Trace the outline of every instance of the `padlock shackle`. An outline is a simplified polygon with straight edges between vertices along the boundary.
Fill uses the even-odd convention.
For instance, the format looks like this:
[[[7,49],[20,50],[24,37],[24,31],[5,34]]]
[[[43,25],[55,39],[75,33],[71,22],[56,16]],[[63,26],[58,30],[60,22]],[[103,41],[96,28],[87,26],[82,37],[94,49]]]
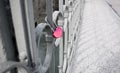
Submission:
[[[46,20],[50,26],[51,26],[54,31],[56,27],[54,23],[52,17],[53,19],[52,13],[53,15],[53,0],[46,0],[46,11],[47,15]]]

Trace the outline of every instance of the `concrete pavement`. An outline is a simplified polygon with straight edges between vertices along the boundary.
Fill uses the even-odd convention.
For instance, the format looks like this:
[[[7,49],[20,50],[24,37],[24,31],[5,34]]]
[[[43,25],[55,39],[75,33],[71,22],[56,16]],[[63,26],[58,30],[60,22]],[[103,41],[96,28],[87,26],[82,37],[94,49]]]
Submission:
[[[85,5],[83,18],[83,22],[81,25],[80,29],[79,42],[75,52],[73,56],[73,58],[71,64],[69,68],[70,71],[67,73],[120,73],[120,19],[114,11],[109,6],[105,1],[106,0],[86,0]]]

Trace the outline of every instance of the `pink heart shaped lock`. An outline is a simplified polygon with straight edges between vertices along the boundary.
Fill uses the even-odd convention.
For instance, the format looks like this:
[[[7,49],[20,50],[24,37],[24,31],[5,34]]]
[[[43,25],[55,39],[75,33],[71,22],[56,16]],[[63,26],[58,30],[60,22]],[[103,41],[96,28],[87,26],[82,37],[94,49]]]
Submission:
[[[55,31],[53,32],[53,36],[56,38],[61,38],[62,36],[63,31],[61,27],[57,27]]]

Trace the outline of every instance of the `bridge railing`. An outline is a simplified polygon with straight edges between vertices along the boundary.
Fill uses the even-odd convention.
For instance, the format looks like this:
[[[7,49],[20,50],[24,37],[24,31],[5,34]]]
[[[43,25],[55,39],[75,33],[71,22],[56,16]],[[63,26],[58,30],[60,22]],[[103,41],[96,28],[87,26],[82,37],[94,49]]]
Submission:
[[[46,20],[46,23],[40,23],[36,28],[34,25],[33,6],[32,0],[20,0],[12,1],[14,0],[9,0],[10,2],[11,11],[12,15],[12,19],[15,32],[15,36],[17,47],[17,48],[19,55],[19,62],[13,62],[15,61],[8,62],[10,61],[0,64],[0,73],[4,73],[9,72],[14,69],[15,71],[17,67],[18,68],[22,68],[25,69],[27,73],[55,73],[57,72],[56,69],[58,69],[58,72],[60,73],[69,73],[69,68],[71,67],[71,63],[73,55],[75,52],[76,46],[78,43],[77,39],[78,39],[79,32],[79,28],[82,21],[82,13],[84,4],[84,0],[59,0],[59,11],[56,11],[51,14],[52,13],[52,9],[51,4],[52,6],[52,0],[46,0],[46,4],[48,5],[46,9],[48,9]],[[63,36],[61,38],[57,38],[53,37],[53,34],[55,30],[57,27],[61,27],[63,31],[62,31]],[[54,51],[57,49],[58,49],[58,53],[56,55]],[[24,73],[20,71],[22,70],[17,69],[18,71],[18,73]],[[56,62],[58,66],[58,68],[57,68],[56,68]],[[55,57],[59,57],[59,59],[57,58]]]
[[[58,72],[60,73],[64,73],[68,72],[69,73],[69,68],[71,64],[72,58],[72,57],[75,52],[74,52],[77,47],[76,47],[78,43],[77,39],[78,39],[79,32],[80,28],[79,29],[81,22],[82,24],[82,15],[83,11],[82,13],[84,6],[84,0],[65,0],[65,4],[62,4],[64,5],[59,8],[63,10],[60,10],[63,12],[64,18],[64,24],[63,28],[64,32],[63,38],[60,39],[62,40],[60,44],[60,45],[64,46],[62,47],[64,48],[60,47],[60,50],[62,50],[60,53],[61,56],[64,56],[60,58],[60,64],[61,66],[59,67],[63,68]]]

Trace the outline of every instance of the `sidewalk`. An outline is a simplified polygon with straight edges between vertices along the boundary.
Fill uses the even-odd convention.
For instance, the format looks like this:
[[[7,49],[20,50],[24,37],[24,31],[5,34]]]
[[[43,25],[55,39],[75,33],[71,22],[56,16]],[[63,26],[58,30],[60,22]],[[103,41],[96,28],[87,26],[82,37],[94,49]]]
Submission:
[[[67,73],[120,73],[120,19],[109,6],[104,0],[86,0],[84,12],[83,19],[83,23],[80,28],[81,29],[79,37],[79,43],[78,47],[75,52],[73,57],[72,62],[69,68],[70,71]]]

